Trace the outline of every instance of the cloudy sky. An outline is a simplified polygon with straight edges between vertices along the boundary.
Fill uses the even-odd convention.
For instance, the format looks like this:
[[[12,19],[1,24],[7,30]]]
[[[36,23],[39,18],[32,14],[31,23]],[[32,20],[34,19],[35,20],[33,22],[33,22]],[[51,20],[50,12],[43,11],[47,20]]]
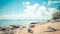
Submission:
[[[59,0],[0,0],[0,19],[51,19],[51,16],[53,12],[57,11],[58,6],[60,2]]]

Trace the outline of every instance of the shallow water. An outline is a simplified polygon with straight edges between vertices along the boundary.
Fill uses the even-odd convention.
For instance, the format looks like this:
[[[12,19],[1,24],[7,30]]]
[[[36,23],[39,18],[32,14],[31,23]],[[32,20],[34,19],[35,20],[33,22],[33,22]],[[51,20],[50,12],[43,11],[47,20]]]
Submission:
[[[41,22],[41,20],[0,20],[0,26],[4,26],[13,25],[27,25],[31,23],[32,22]]]

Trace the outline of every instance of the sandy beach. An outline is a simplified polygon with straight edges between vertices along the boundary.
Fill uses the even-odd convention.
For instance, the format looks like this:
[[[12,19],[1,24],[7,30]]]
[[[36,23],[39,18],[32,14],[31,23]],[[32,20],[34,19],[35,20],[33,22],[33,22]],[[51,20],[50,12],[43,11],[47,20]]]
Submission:
[[[16,29],[13,30],[10,30],[13,31],[14,33],[11,33],[11,34],[60,34],[60,22],[53,22],[53,21],[50,21],[51,22],[45,23],[45,24],[35,24],[34,26],[32,26],[31,27],[29,26],[29,27],[18,28],[17,26]],[[8,33],[4,33],[4,31],[0,31],[0,34],[8,34]],[[51,30],[50,32],[49,29],[47,28],[52,27],[52,28],[50,28]],[[53,29],[55,29],[54,31]],[[52,29],[52,28],[54,28]],[[29,30],[29,29],[31,29]],[[56,30],[56,31],[55,30]],[[6,31],[5,31],[6,32]],[[10,31],[9,32],[10,32]]]
[[[0,0],[0,34],[60,34],[60,0]]]
[[[58,23],[59,22],[55,23],[50,23],[52,22],[46,24],[40,25],[38,24],[37,26],[36,24],[34,28],[30,28],[33,30],[33,33],[29,33],[27,28],[24,29],[19,33],[20,30],[16,30],[18,31],[18,33],[16,32],[15,34],[60,34],[60,22]],[[54,32],[47,32],[48,30],[49,25],[50,26],[54,28],[58,30]]]

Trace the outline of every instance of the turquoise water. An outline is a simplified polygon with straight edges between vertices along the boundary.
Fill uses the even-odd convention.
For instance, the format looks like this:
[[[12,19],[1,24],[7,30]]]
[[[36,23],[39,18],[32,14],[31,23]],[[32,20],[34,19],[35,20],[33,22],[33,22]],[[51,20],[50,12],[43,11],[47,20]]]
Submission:
[[[42,20],[0,20],[0,26],[4,26],[11,25],[27,25],[31,23],[32,22],[40,22]]]
[[[26,25],[32,22],[36,22],[40,20],[0,20],[0,26],[4,26],[11,25]]]

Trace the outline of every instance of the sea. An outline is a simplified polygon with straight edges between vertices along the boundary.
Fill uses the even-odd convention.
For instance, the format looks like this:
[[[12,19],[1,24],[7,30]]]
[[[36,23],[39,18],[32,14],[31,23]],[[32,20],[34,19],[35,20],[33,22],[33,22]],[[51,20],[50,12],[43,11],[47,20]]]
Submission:
[[[22,25],[26,25],[24,26],[28,25],[33,22],[37,22],[48,21],[46,20],[41,20],[35,19],[37,20],[33,19],[35,20],[31,19],[23,20],[6,20],[2,19],[4,20],[0,20],[0,26],[4,26],[15,25],[20,25],[18,26]]]

